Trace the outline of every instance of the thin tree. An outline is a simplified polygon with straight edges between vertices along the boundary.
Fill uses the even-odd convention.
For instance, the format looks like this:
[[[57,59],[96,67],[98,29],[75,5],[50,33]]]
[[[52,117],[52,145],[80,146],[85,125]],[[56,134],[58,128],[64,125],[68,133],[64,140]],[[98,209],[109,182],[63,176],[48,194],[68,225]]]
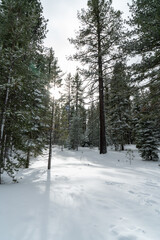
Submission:
[[[60,85],[61,81],[60,76],[60,72],[61,72],[59,67],[58,66],[58,62],[54,55],[54,52],[52,48],[49,50],[48,61],[48,75],[49,83],[50,81],[53,85],[53,88],[55,88],[55,86]],[[54,117],[55,111],[55,100],[53,95],[53,98],[51,100],[51,116],[50,123],[49,140],[49,147],[48,164],[48,169],[51,169],[52,150],[53,140],[54,122],[55,115]]]

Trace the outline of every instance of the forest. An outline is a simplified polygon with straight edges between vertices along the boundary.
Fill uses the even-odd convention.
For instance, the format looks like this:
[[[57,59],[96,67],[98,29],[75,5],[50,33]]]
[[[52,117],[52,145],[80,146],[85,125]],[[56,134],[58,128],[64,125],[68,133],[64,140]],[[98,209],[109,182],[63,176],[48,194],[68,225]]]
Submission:
[[[83,0],[0,0],[0,240],[160,240],[160,234],[160,95],[160,0],[86,0],[86,5],[78,10],[77,15],[78,27],[72,19],[71,25],[76,26],[74,34],[70,36],[70,24],[64,12],[71,15],[78,6],[82,5]],[[58,53],[54,40],[50,48],[46,43],[50,30],[50,21],[47,20],[46,10],[53,15],[54,34],[60,46]],[[61,51],[66,58],[67,66],[73,65],[77,66],[76,71],[64,71],[65,66],[61,62]],[[62,45],[66,45],[63,32],[68,33],[67,42],[69,55],[65,55]],[[120,5],[128,7],[130,13],[127,18],[119,9]],[[57,21],[62,22],[57,32]]]
[[[47,33],[47,21],[43,15],[43,6],[39,0],[0,0],[0,7],[0,183],[5,172],[16,182],[16,174],[19,169],[29,168],[31,156],[38,156],[46,149],[48,149],[48,169],[51,169],[52,145],[58,145],[68,149],[77,151],[79,147],[87,147],[91,148],[98,147],[100,154],[108,154],[107,150],[110,145],[117,152],[125,150],[125,144],[136,144],[142,160],[149,161],[159,161],[158,155],[160,143],[160,13],[160,0],[133,0],[129,7],[131,14],[129,20],[124,20],[120,11],[114,9],[111,0],[88,0],[86,9],[80,9],[77,15],[80,26],[74,37],[68,35],[70,44],[74,45],[76,53],[68,58],[80,63],[76,73],[63,73],[59,66],[54,48],[46,48],[43,43]],[[59,99],[50,94],[51,89],[63,89]]]

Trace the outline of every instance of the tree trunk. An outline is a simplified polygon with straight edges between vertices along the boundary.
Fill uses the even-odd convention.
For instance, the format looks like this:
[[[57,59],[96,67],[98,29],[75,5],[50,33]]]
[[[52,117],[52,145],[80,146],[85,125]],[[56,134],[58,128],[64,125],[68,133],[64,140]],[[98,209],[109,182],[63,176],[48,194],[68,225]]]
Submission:
[[[52,111],[51,122],[50,131],[50,135],[49,150],[48,165],[48,169],[51,169],[51,165],[52,151],[52,144],[53,136],[52,138],[53,132],[54,118],[54,101],[53,99],[52,107]]]
[[[124,144],[121,144],[121,150],[124,151]]]
[[[102,62],[101,39],[100,32],[101,34],[99,20],[99,16],[97,16],[97,27],[98,45],[98,65],[99,83],[99,109],[100,127],[100,154],[105,154],[107,151],[106,143],[105,126],[105,122],[104,105],[104,94],[103,71]]]
[[[9,87],[7,87],[5,99],[3,112],[2,113],[1,125],[0,132],[0,176],[1,174],[2,168],[1,170],[3,163],[3,148],[4,144],[3,142],[5,138],[4,137],[4,133],[6,118],[6,114],[8,101],[9,95]],[[8,84],[10,84],[10,79],[8,79]]]
[[[6,114],[7,106],[9,95],[9,87],[7,87],[5,99],[4,107],[2,115],[1,126],[0,143],[2,141],[3,137],[5,124],[6,118]],[[10,84],[10,79],[8,79],[8,84]]]
[[[26,163],[25,168],[29,168],[30,158],[30,150],[28,150],[27,155]]]
[[[6,118],[6,114],[8,102],[9,96],[9,86],[11,82],[10,75],[10,74],[9,72],[8,83],[7,81],[8,86],[6,90],[6,94],[4,103],[4,107],[3,109],[1,122],[0,131],[0,184],[1,182],[2,167],[3,165],[3,148],[4,144],[3,142],[5,138],[4,137],[4,133]],[[11,68],[10,71],[11,73]]]

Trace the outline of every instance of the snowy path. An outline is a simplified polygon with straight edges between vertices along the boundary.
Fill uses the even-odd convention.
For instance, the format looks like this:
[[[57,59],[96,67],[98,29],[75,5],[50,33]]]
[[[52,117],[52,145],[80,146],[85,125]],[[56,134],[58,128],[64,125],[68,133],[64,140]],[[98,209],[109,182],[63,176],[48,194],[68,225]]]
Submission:
[[[45,153],[34,162],[29,170],[23,170],[21,173],[22,178],[18,184],[7,184],[0,186],[0,239],[4,240],[160,240],[160,168],[159,163],[144,162],[140,161],[137,154],[131,165],[126,157],[126,153],[118,153],[111,151],[105,155],[99,155],[97,151],[81,148],[79,152],[71,151],[61,151],[57,148],[54,148],[52,163],[52,169],[50,173],[46,171],[47,161],[47,156]]]

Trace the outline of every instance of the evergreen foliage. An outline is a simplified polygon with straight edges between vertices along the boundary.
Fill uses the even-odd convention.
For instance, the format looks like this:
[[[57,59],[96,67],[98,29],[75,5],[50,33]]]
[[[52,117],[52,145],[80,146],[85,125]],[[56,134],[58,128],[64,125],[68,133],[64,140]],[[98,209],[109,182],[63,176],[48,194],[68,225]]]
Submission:
[[[108,109],[107,113],[109,137],[111,142],[115,146],[115,150],[124,150],[124,145],[130,143],[130,137],[131,133],[130,124],[131,121],[130,116],[131,105],[130,100],[130,89],[128,81],[128,77],[126,73],[126,67],[124,63],[122,62],[117,62],[114,67],[113,74],[110,85],[109,94],[109,98]]]
[[[45,36],[46,30],[46,22],[43,17],[42,12],[42,7],[40,1],[36,0],[32,1],[8,0],[2,0],[0,3],[0,31],[1,36],[0,43],[0,74],[0,103],[1,101],[0,110],[0,167],[2,174],[5,170],[9,175],[14,177],[14,169],[17,169],[21,166],[29,167],[29,160],[31,152],[36,154],[40,153],[45,144],[44,140],[47,124],[46,113],[48,108],[49,94],[47,87],[49,83],[46,77],[46,60],[41,43]],[[23,155],[19,154],[23,151]]]
[[[77,72],[73,78],[72,77],[71,88],[71,114],[70,121],[69,138],[68,140],[69,148],[76,149],[78,150],[78,146],[83,143],[82,142],[83,136],[85,132],[86,128],[86,116],[85,112],[83,94],[82,81],[79,74]]]
[[[141,107],[140,118],[136,126],[137,128],[137,132],[136,137],[137,147],[139,150],[140,154],[143,159],[148,161],[150,160],[154,161],[158,161],[159,157],[158,156],[158,130],[156,125],[156,121],[154,120],[149,112],[150,108],[147,104],[144,104],[142,108]]]
[[[87,130],[88,142],[91,148],[92,147],[99,147],[99,124],[98,113],[99,111],[98,104],[96,104],[93,102],[92,101],[90,108],[88,110],[88,115]]]
[[[157,160],[157,156],[159,138],[160,134],[159,126],[159,119],[160,117],[158,109],[160,109],[160,102],[159,98],[160,92],[160,77],[159,73],[160,69],[160,34],[159,36],[160,28],[160,2],[157,0],[153,0],[149,1],[145,0],[133,0],[130,10],[132,14],[129,23],[132,28],[132,30],[128,32],[128,38],[124,48],[126,52],[132,57],[139,56],[139,62],[132,65],[132,82],[138,83],[140,89],[147,89],[142,92],[146,96],[142,98],[149,103],[147,106],[145,102],[141,102],[139,117],[137,124],[138,129],[137,142],[138,142],[137,146],[140,148],[141,154],[144,160]]]
[[[143,80],[147,80],[147,85],[156,82],[154,81],[159,81],[160,59],[160,34],[159,36],[160,28],[160,0],[149,0],[151,1],[143,0],[134,0],[131,4],[130,9],[132,16],[129,22],[130,26],[134,28],[129,34],[129,39],[126,48],[127,52],[132,54],[132,56],[139,55],[141,59],[140,63],[133,65],[134,76],[135,80],[141,81]],[[146,81],[145,84],[146,86]]]

